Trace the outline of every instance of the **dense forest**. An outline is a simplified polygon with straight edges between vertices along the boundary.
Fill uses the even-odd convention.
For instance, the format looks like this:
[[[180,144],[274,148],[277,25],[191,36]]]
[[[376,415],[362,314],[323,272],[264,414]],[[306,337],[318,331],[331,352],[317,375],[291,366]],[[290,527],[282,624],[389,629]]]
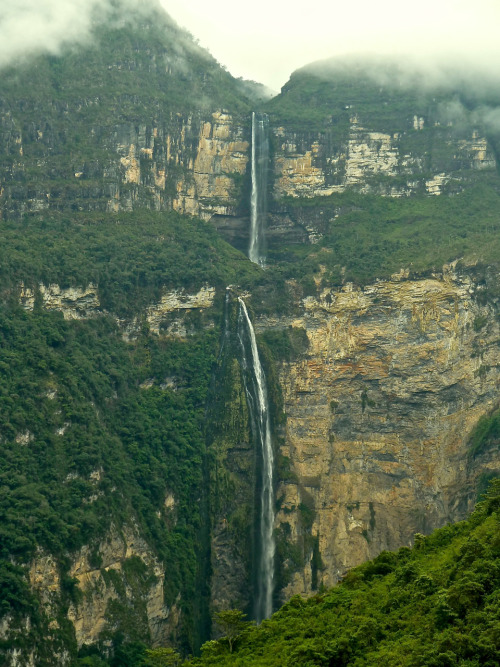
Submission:
[[[319,593],[308,601],[295,596],[267,621],[256,627],[237,616],[221,618],[221,629],[228,631],[226,637],[202,646],[202,658],[188,663],[194,665],[302,665],[306,667],[317,665],[394,665],[414,666],[497,665],[500,652],[499,586],[500,532],[500,484],[494,482],[467,521],[445,527],[428,536],[416,535],[414,548],[402,547],[397,553],[383,552],[376,558],[350,571],[338,587]]]

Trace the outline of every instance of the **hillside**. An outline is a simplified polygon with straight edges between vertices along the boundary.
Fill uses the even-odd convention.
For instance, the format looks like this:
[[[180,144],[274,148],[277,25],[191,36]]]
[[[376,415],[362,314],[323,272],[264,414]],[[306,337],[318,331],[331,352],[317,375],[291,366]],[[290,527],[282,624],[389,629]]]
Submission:
[[[378,665],[414,667],[436,665],[496,665],[500,651],[499,622],[500,549],[499,530],[500,486],[496,482],[468,520],[439,530],[427,537],[416,535],[413,549],[401,548],[397,553],[383,552],[374,560],[352,570],[335,589],[319,593],[308,601],[296,596],[258,628],[249,624],[235,629],[231,653],[227,637],[204,644],[201,659],[186,663],[190,665],[275,666],[300,665],[306,667],[317,665]]]
[[[90,42],[65,50],[62,56],[41,56],[2,70],[0,86],[0,150],[2,154],[0,204],[3,218],[19,219],[26,213],[50,210],[113,212],[138,208],[158,210],[176,208],[179,212],[199,213],[199,199],[205,198],[208,209],[233,201],[233,188],[238,194],[240,165],[237,160],[221,169],[229,175],[224,183],[198,182],[191,177],[200,133],[207,140],[207,123],[218,125],[221,140],[233,120],[222,110],[230,108],[235,115],[249,112],[250,102],[246,95],[251,89],[230,75],[152,0],[141,5],[141,11],[133,12],[125,0],[121,0],[105,23],[95,25]],[[206,166],[197,165],[196,172],[203,172]]]

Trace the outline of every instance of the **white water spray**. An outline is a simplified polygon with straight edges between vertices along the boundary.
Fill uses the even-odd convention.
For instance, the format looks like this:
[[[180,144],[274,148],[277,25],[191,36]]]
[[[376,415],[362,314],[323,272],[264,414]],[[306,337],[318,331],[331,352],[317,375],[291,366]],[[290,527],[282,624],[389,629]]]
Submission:
[[[274,578],[274,566],[275,544],[273,530],[274,523],[273,458],[268,398],[265,375],[260,360],[254,330],[243,299],[238,298],[239,303],[238,326],[238,337],[241,345],[246,394],[250,413],[252,429],[262,451],[262,479],[259,534],[260,540],[257,562],[257,586],[255,604],[255,616],[258,623],[272,614],[272,605]]]
[[[251,209],[250,230],[249,259],[261,266],[265,266],[265,232],[267,212],[267,184],[269,153],[268,128],[268,120],[267,115],[252,113],[252,136],[251,169],[252,186],[251,191]]]

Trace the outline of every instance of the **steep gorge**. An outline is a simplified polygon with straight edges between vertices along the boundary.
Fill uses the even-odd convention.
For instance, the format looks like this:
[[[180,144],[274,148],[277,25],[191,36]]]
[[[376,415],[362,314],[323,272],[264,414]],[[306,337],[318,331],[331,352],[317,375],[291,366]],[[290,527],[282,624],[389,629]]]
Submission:
[[[57,546],[39,543],[17,556],[44,617],[35,633],[27,606],[5,616],[0,629],[11,665],[36,664],[55,655],[60,664],[72,664],[78,650],[120,651],[120,641],[166,642],[190,651],[210,635],[210,613],[233,606],[250,611],[255,598],[256,498],[259,490],[258,453],[252,440],[243,369],[236,340],[238,295],[246,300],[258,336],[257,343],[267,375],[276,461],[276,606],[296,593],[308,594],[344,576],[346,570],[384,550],[410,544],[414,536],[463,517],[470,511],[487,477],[497,476],[500,468],[497,442],[474,449],[472,444],[476,424],[499,408],[499,268],[487,254],[498,225],[491,202],[499,193],[493,142],[472,116],[460,124],[447,117],[450,95],[422,101],[404,95],[395,109],[393,92],[351,87],[360,99],[347,98],[340,83],[330,112],[320,118],[313,105],[310,122],[299,118],[289,101],[301,89],[299,74],[277,98],[261,107],[269,114],[271,176],[267,185],[267,271],[255,267],[216,238],[213,231],[246,253],[250,228],[251,107],[241,88],[211,61],[207,66],[194,46],[187,74],[170,42],[153,56],[144,25],[132,40],[138,72],[152,77],[126,101],[118,123],[111,105],[116,94],[82,97],[79,90],[53,101],[16,98],[17,83],[10,72],[0,96],[1,150],[0,211],[7,251],[2,299],[21,331],[26,322],[41,322],[42,337],[48,336],[37,373],[14,395],[35,417],[20,416],[14,405],[2,425],[2,444],[19,457],[20,484],[29,498],[38,459],[46,451],[59,464],[65,460],[61,479],[50,479],[71,491],[73,507],[83,508],[75,523],[53,530],[72,535]],[[463,262],[456,250],[466,232],[472,245],[484,227],[471,229],[464,213],[457,224],[446,219],[446,244],[436,231],[440,255],[418,259],[420,221],[440,227],[434,211],[464,201],[464,211],[478,210],[486,232]],[[133,224],[151,225],[151,239],[127,241],[144,265],[133,267],[128,258],[108,266]],[[74,54],[67,60],[40,60],[38,67],[52,72],[48,91],[58,77],[68,89],[63,69],[83,66]],[[54,360],[65,345],[81,367],[78,383],[65,378]],[[79,540],[74,536],[94,507],[113,511]],[[72,435],[78,428],[108,442],[110,452],[87,454],[95,443]],[[116,225],[116,237],[87,234],[93,225]],[[111,75],[134,73],[117,55],[110,62]],[[366,251],[366,217],[374,224],[377,248]],[[153,77],[176,82],[170,98]],[[382,93],[389,109],[385,116],[372,100]],[[44,649],[36,653],[28,645],[45,633]],[[170,211],[202,217],[198,227]],[[76,269],[75,259],[80,251],[90,266]],[[404,216],[402,240],[390,236]],[[122,457],[124,470],[113,472],[113,456]],[[69,397],[86,405],[79,413]]]
[[[280,509],[277,521],[285,567],[291,570],[283,592],[285,599],[296,593],[308,594],[320,585],[331,586],[351,567],[380,553],[412,542],[414,533],[428,533],[437,527],[466,516],[475,503],[480,476],[498,475],[500,464],[494,450],[472,454],[469,438],[480,416],[498,408],[500,326],[491,306],[477,303],[481,288],[470,276],[445,266],[442,274],[416,281],[400,276],[360,288],[348,284],[340,289],[324,289],[318,298],[305,297],[300,314],[290,318],[261,318],[260,331],[281,327],[302,330],[307,333],[308,349],[294,361],[281,364],[280,376],[286,419],[285,441],[280,450],[288,469],[276,494]],[[294,544],[305,560],[304,566],[295,571],[289,544]],[[317,539],[317,551],[309,538]]]

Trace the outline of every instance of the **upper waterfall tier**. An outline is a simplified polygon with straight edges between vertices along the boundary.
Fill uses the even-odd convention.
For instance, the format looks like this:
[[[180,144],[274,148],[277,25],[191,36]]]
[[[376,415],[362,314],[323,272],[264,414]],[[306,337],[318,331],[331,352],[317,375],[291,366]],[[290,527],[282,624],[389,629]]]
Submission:
[[[267,211],[267,184],[269,160],[269,141],[268,137],[269,123],[267,115],[254,113],[252,115],[252,138],[251,171],[252,182],[251,197],[251,219],[249,253],[249,259],[253,262],[265,266],[265,235]]]

